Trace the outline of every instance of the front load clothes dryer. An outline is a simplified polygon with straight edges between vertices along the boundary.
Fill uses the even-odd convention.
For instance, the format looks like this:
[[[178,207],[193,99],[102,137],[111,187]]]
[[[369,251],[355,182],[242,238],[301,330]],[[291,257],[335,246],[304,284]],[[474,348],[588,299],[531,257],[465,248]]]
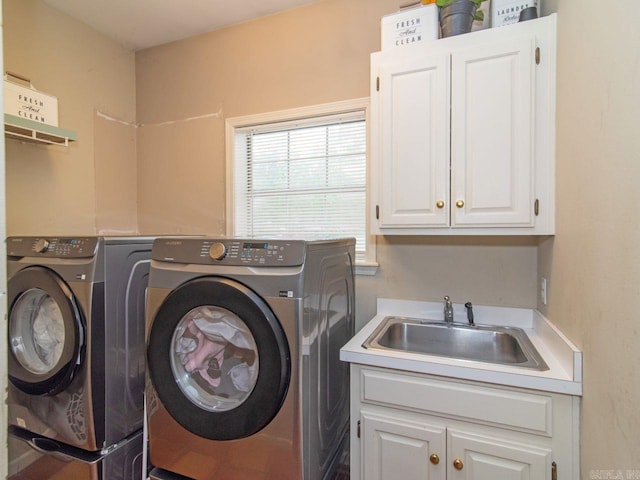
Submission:
[[[34,439],[44,437],[56,445],[105,454],[131,437],[141,438],[138,434],[143,427],[144,411],[145,342],[144,325],[145,290],[148,278],[152,237],[9,237],[7,241],[9,373],[8,408],[10,432],[23,441],[31,433]],[[34,440],[32,447],[42,452]]]
[[[151,478],[161,480],[183,479],[222,480],[233,478],[256,478],[276,480],[320,480],[330,475],[348,429],[349,367],[339,360],[339,349],[354,334],[354,240],[306,241],[192,238],[184,239],[160,238],[154,242],[147,300],[147,342],[148,378],[146,394]]]

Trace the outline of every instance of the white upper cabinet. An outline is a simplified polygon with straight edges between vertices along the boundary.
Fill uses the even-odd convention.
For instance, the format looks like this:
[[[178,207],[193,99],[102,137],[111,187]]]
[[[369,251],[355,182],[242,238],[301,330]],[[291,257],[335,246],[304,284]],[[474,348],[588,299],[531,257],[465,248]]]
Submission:
[[[371,209],[373,234],[501,234],[514,235],[553,234],[555,218],[555,81],[556,15],[539,19],[372,54],[371,135]]]
[[[373,108],[372,141],[380,155],[379,171],[381,207],[379,213],[379,226],[386,227],[449,226],[448,208],[439,207],[449,196],[449,117],[450,55],[430,55],[417,58],[401,58],[381,64],[379,70],[380,85],[384,86],[379,93],[379,111]],[[381,127],[376,131],[377,121]]]
[[[451,224],[457,226],[521,226],[530,227],[534,225],[533,145],[534,129],[532,112],[535,98],[535,84],[533,80],[535,42],[525,38],[511,41],[507,44],[500,42],[468,48],[452,54],[451,137],[451,173],[452,195]]]

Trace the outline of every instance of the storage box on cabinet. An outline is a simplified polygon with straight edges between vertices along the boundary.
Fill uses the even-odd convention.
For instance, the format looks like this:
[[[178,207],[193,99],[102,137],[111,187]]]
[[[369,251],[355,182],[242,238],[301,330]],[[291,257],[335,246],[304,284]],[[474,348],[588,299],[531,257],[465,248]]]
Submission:
[[[385,16],[381,19],[381,50],[400,47],[404,47],[415,43],[438,39],[439,32],[438,7],[434,4],[429,5],[423,5]]]

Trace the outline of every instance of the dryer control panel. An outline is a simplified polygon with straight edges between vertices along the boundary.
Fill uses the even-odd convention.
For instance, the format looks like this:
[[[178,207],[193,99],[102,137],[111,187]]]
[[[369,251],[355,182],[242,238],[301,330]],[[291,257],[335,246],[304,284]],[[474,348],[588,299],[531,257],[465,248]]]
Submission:
[[[267,267],[298,266],[304,264],[306,248],[306,242],[301,240],[270,240],[236,239],[192,238],[158,238],[154,243],[152,254],[152,259],[166,262],[189,264],[220,265],[237,266],[263,266]]]
[[[88,258],[92,257],[96,254],[98,243],[98,237],[9,237],[7,240],[7,256],[12,257],[32,257],[65,258]]]

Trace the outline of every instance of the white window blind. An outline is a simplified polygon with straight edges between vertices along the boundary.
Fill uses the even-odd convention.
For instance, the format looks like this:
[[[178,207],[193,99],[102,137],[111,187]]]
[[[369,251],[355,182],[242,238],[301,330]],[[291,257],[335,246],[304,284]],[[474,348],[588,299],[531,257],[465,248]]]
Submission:
[[[267,238],[295,238],[316,239],[346,237],[355,237],[357,258],[365,259],[367,246],[366,221],[366,126],[364,110],[334,115],[326,115],[298,120],[243,126],[235,129],[234,162],[234,235]]]

